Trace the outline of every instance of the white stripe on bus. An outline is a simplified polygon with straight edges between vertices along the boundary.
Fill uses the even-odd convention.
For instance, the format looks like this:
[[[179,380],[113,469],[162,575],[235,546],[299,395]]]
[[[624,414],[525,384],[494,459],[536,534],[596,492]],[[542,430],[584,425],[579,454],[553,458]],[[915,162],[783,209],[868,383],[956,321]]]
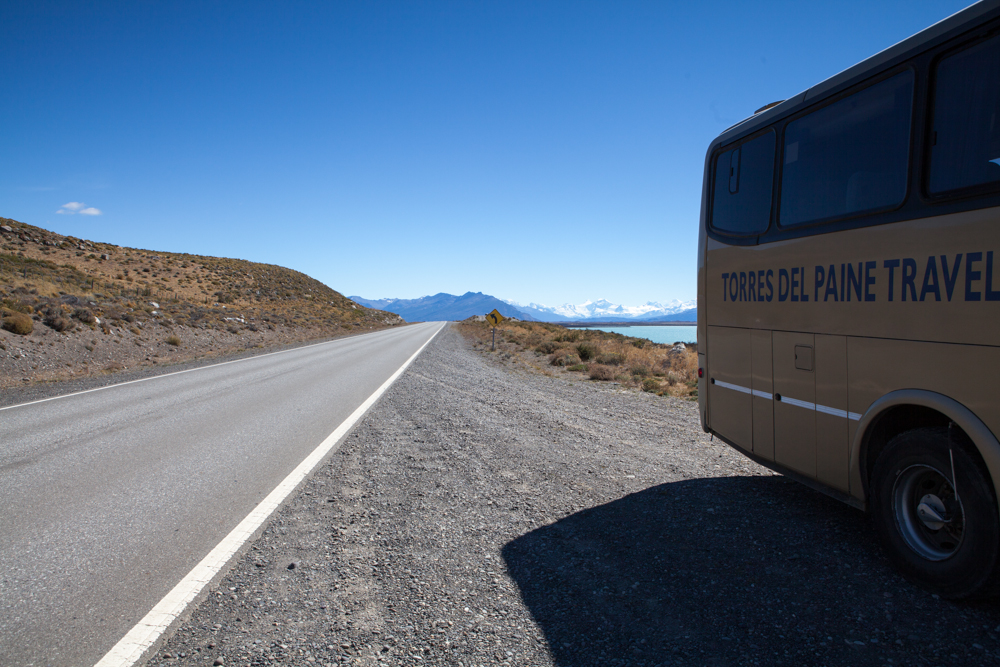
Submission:
[[[837,417],[846,418],[850,420],[857,421],[861,420],[861,414],[804,401],[786,396],[782,396],[779,401],[793,406],[815,411]],[[721,387],[748,394],[769,400],[773,400],[773,394],[718,380],[714,380],[713,384]]]

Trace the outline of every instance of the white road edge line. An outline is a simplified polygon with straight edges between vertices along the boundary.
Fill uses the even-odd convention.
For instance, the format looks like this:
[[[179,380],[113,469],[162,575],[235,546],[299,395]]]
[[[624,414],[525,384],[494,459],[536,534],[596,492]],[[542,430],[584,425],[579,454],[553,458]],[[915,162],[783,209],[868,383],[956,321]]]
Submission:
[[[322,342],[264,354],[182,370],[94,388],[90,389],[9,406],[0,407],[0,411],[8,410],[40,403],[89,393],[157,379],[227,365],[306,349],[312,347],[331,344],[355,338],[372,333],[378,333],[388,331],[399,331],[403,329],[386,329],[378,331],[369,332]]]
[[[262,501],[140,621],[100,660],[94,667],[130,667],[136,664],[170,626],[184,611],[281,504],[313,470],[399,377],[445,326],[443,322],[426,342],[343,422]]]

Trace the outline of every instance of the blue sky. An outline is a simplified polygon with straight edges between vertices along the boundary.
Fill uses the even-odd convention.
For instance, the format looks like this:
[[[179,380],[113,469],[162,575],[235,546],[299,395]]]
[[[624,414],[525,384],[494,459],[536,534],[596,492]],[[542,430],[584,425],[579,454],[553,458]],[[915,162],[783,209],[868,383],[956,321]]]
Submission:
[[[0,215],[75,236],[155,250],[226,256],[284,265],[307,273],[343,293],[375,298],[480,291],[507,299],[556,305],[600,298],[626,304],[694,298],[698,214],[704,153],[712,137],[768,102],[789,97],[968,5],[946,0],[802,2],[574,2],[272,2],[197,3],[5,2],[0,8]]]

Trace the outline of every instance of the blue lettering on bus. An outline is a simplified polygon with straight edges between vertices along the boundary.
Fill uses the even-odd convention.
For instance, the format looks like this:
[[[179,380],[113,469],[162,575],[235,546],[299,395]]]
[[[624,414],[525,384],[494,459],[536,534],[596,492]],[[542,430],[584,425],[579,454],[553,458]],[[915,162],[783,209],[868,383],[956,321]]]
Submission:
[[[827,284],[824,296],[824,301],[827,301],[831,295],[834,302],[839,301],[839,296],[835,265],[831,264],[829,267]]]
[[[914,283],[917,271],[917,265],[914,259],[905,257],[902,261],[902,272],[901,301],[907,301],[907,287],[912,297],[911,301],[917,301],[916,291]]]
[[[941,301],[941,296],[938,281],[938,277],[936,257],[932,255],[928,257],[919,301],[923,302],[928,294],[933,293],[936,301]]]
[[[982,261],[982,252],[966,253],[965,291],[965,301],[981,301],[981,292],[972,290],[972,283],[981,279],[981,271],[973,270],[973,264]]]
[[[779,302],[783,302],[787,300],[789,295],[789,275],[787,270],[782,268],[778,272],[778,281],[779,285],[778,290],[778,298]]]
[[[839,263],[835,264],[813,265],[811,286],[806,267],[771,268],[722,273],[723,302],[772,302],[777,292],[777,302],[819,302],[821,293],[823,302],[878,301],[878,260]],[[964,260],[964,301],[1000,301],[1000,276],[994,279],[994,250],[946,255],[931,255],[923,262],[908,257],[880,260],[886,275],[885,297],[887,301],[917,302],[953,300]],[[774,285],[775,273],[778,284]]]
[[[888,301],[893,301],[894,270],[900,266],[900,260],[896,259],[894,260],[885,260],[883,264],[884,268],[889,268],[888,281]]]
[[[947,255],[941,255],[942,272],[946,290],[947,300],[951,302],[962,258],[962,253],[958,253],[955,258],[952,270],[949,273]]]
[[[862,301],[861,289],[862,263],[859,261],[856,275],[855,276],[853,263],[847,265],[847,280],[845,288],[846,294],[846,301],[851,301],[851,289],[854,288],[857,301]]]
[[[877,261],[867,261],[865,264],[865,278],[864,282],[865,286],[865,301],[875,301],[876,299],[875,293],[871,291],[871,287],[873,287],[876,281],[871,272],[877,268]]]
[[[996,291],[992,289],[993,285],[993,251],[988,251],[987,253],[985,287],[985,301],[995,301],[1000,300],[1000,291]]]

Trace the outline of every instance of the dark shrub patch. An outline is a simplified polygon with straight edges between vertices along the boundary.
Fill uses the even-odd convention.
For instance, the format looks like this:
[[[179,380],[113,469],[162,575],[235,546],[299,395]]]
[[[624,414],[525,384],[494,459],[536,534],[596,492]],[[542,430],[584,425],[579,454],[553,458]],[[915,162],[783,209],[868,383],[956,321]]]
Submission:
[[[625,355],[618,353],[604,353],[596,356],[595,362],[601,364],[617,366],[625,363]]]
[[[550,356],[550,364],[556,366],[568,366],[579,363],[580,359],[578,356],[567,350],[562,350]]]
[[[97,320],[91,310],[87,308],[77,308],[73,313],[73,318],[87,324],[92,324]]]
[[[560,347],[559,344],[553,341],[546,341],[536,347],[535,351],[541,354],[551,354],[555,352]]]
[[[649,367],[644,364],[635,364],[631,366],[630,371],[632,375],[641,377],[645,377],[651,375]]]
[[[584,342],[577,345],[576,349],[581,360],[585,361],[589,361],[595,358],[600,353],[597,347],[589,343]]]
[[[610,366],[595,363],[589,365],[589,378],[592,380],[609,381],[615,378],[614,368]]]

